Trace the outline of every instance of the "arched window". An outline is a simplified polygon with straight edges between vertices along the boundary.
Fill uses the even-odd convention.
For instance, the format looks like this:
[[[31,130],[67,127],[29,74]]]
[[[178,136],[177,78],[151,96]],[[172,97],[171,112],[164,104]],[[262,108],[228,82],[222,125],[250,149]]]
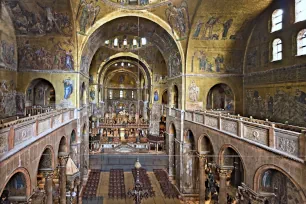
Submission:
[[[282,59],[282,40],[278,38],[274,40],[273,43],[273,57],[272,61],[277,61]]]
[[[297,55],[306,55],[306,29],[304,29],[300,31],[297,36]]]
[[[274,11],[272,15],[272,25],[271,32],[277,31],[282,29],[283,12],[283,10],[282,9],[278,9]]]
[[[295,0],[295,21],[298,22],[306,20],[306,0]]]

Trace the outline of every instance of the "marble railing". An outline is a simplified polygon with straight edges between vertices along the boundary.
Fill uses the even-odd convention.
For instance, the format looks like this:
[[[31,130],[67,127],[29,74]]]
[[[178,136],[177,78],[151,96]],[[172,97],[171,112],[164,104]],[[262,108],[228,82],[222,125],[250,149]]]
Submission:
[[[27,117],[20,119],[15,120],[7,123],[1,124],[0,129],[0,158],[7,153],[16,148],[20,147],[28,141],[33,140],[36,136],[44,134],[52,129],[57,128],[66,123],[74,119],[75,119],[75,114],[74,109],[65,109],[61,110],[56,110],[34,116]]]
[[[43,113],[47,113],[54,110],[54,107],[36,107],[30,106],[32,107],[26,107],[25,110],[25,116],[30,116],[37,115]]]
[[[244,117],[237,115],[232,115],[220,112],[210,111],[183,111],[169,107],[169,116],[179,118],[183,120],[193,122],[219,131],[229,135],[249,141],[256,145],[270,149],[285,156],[292,157],[306,161],[305,154],[306,156],[306,128],[267,121]],[[184,116],[180,115],[184,113]]]
[[[209,111],[203,112],[193,112],[185,111],[185,120],[194,122],[220,131],[225,133],[251,141],[259,145],[263,145],[278,151],[284,154],[300,158],[305,160],[305,142],[306,132],[305,128],[297,127],[292,126],[288,127],[286,125],[278,124],[272,122],[237,116],[228,114],[224,114],[216,112]]]

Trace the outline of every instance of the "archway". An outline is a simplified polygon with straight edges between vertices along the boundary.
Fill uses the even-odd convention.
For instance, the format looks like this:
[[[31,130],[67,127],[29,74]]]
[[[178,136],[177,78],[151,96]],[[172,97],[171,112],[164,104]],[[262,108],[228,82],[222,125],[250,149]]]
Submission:
[[[168,92],[169,91],[165,90],[162,95],[162,104],[164,105],[168,105]]]
[[[54,108],[56,104],[56,95],[54,87],[50,82],[44,79],[40,78],[32,80],[27,89],[26,94],[26,102],[25,106],[28,107],[44,107],[50,107]]]
[[[197,183],[198,178],[197,169],[198,165],[197,156],[196,158],[195,140],[193,132],[191,130],[187,130],[184,135],[183,154],[183,179],[182,177],[183,183],[183,189],[184,193],[196,193],[196,192],[198,188],[198,181]]]
[[[86,93],[86,86],[84,81],[81,85],[80,90],[80,101],[81,105],[80,103],[81,106],[85,104],[86,104],[86,99],[87,101],[86,96],[87,98]]]
[[[234,94],[232,90],[228,85],[224,84],[221,83],[216,85],[211,88],[207,96],[207,104],[206,109],[211,109],[215,110],[224,111],[234,112],[235,108],[234,98]]]
[[[198,151],[201,155],[201,152],[205,152],[205,153],[207,156],[207,161],[208,163],[212,163],[214,160],[214,151],[213,146],[211,142],[211,141],[207,135],[206,135],[199,137],[198,146]]]
[[[76,133],[74,129],[71,133],[70,138],[70,148],[69,153],[71,158],[77,166],[79,169],[79,161],[77,156],[78,154],[78,147]]]
[[[295,181],[291,178],[289,174],[282,169],[276,166],[272,165],[264,165],[257,170],[254,177],[254,190],[257,192],[263,192],[267,195],[267,199],[266,203],[294,203],[298,204],[300,203],[304,203],[306,200],[305,196],[302,190]]]
[[[178,87],[175,85],[174,84],[173,91],[172,90],[173,94],[172,92],[173,100],[173,107],[175,108],[179,108],[179,94]]]
[[[30,183],[30,179],[28,173],[29,172],[17,171],[16,173],[11,176],[9,180],[6,184],[2,192],[1,199],[1,201],[10,201],[8,202],[21,201],[26,202],[28,198],[28,193],[30,186],[29,181]]]
[[[33,198],[32,198],[35,203],[40,203],[44,202],[49,203],[53,203],[53,195],[52,197],[53,192],[53,188],[54,182],[53,184],[54,163],[54,153],[52,147],[48,146],[47,146],[43,152],[40,158],[37,170],[37,184],[38,190],[35,194]],[[42,192],[46,192],[45,194]]]
[[[221,160],[220,165],[223,166],[232,166],[233,168],[233,172],[232,170],[230,181],[230,185],[236,188],[239,186],[241,186],[241,183],[244,182],[244,178],[245,172],[244,164],[239,154],[233,147],[229,146],[225,146],[221,152]]]

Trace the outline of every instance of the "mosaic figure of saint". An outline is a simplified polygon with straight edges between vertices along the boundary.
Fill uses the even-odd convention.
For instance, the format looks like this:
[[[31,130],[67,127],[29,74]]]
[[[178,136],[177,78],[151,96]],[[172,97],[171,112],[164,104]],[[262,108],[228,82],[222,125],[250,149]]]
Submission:
[[[68,99],[72,93],[73,91],[73,83],[71,79],[69,78],[67,80],[66,78],[63,82],[64,84],[64,99]]]
[[[66,64],[66,68],[68,68],[70,70],[74,70],[73,61],[72,51],[70,50],[66,52],[65,62]]]
[[[158,93],[157,89],[154,93],[154,101],[158,101],[159,99]]]
[[[168,4],[168,8],[166,10],[166,15],[168,22],[172,29],[172,33],[174,34],[174,30],[176,30],[179,32],[179,36],[182,37],[184,37],[187,33],[189,31],[190,25],[188,9],[188,5],[186,1],[183,1],[179,7],[175,6],[171,3]]]
[[[80,0],[80,2],[78,10],[77,17],[79,16],[79,13],[81,13],[80,20],[79,19],[80,31],[81,33],[85,33],[88,25],[91,26],[95,23],[97,16],[98,15],[100,11],[100,7],[94,5],[93,1],[91,1],[88,3],[87,4],[86,0]]]

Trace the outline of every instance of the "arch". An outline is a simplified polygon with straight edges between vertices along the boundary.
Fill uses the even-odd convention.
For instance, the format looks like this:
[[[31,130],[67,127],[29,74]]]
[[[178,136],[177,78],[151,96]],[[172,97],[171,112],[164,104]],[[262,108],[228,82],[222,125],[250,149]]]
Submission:
[[[86,100],[87,96],[86,93],[87,95],[86,90],[86,86],[85,82],[82,82],[80,89],[80,99],[81,105],[86,104]]]
[[[71,158],[74,162],[74,163],[78,165],[78,156],[77,158],[78,150],[77,137],[75,129],[74,131],[73,129],[70,135],[70,141],[69,154]]]
[[[207,95],[206,101],[207,99],[207,104],[206,109],[210,109],[222,111],[234,112],[235,110],[235,95],[232,88],[228,85],[224,83],[218,83],[211,87]]]
[[[275,165],[271,164],[267,164],[260,166],[256,171],[253,180],[254,185],[253,187],[255,192],[259,192],[260,188],[260,181],[263,176],[264,173],[268,170],[275,170],[281,173],[289,179],[294,185],[297,189],[300,196],[303,202],[306,202],[306,196],[299,184],[283,169]]]
[[[204,134],[200,136],[198,140],[198,152],[201,153],[202,151],[206,151],[210,152],[207,154],[211,155],[214,154],[215,150],[214,152],[214,146],[211,139],[207,134]]]
[[[5,188],[13,176],[17,174],[17,173],[21,173],[24,177],[26,182],[26,194],[27,198],[30,196],[31,192],[31,180],[30,175],[27,169],[23,168],[24,167],[20,167],[16,169],[15,169],[6,180],[4,183],[3,187],[0,192],[1,197],[2,195],[2,194],[5,189]]]
[[[83,53],[86,46],[90,37],[99,28],[107,23],[119,18],[126,17],[138,17],[143,18],[149,20],[158,25],[168,33],[172,38],[175,42],[180,54],[181,60],[182,62],[185,60],[183,48],[180,42],[174,39],[179,39],[179,36],[175,30],[172,31],[172,29],[168,23],[164,20],[158,16],[152,13],[141,10],[140,10],[136,13],[128,13],[122,12],[122,10],[121,9],[110,13],[106,15],[98,20],[86,31],[86,36],[88,37],[84,37],[81,44],[81,52],[79,52],[78,60],[79,59],[81,59],[82,53]],[[184,63],[183,63],[182,64],[182,74],[184,71]]]
[[[273,40],[272,47],[272,61],[277,61],[282,59],[282,40],[279,38],[277,38]]]
[[[302,29],[297,35],[297,54],[298,56],[302,55],[306,55],[306,29]]]
[[[175,136],[176,136],[176,130],[175,126],[173,122],[171,122],[169,126],[169,136],[171,134]]]
[[[186,131],[185,129],[184,140],[184,144],[189,144],[191,149],[189,150],[195,150],[195,140],[194,135],[192,131],[193,130],[188,129]]]
[[[168,105],[168,91],[166,88],[163,92],[162,97],[162,104],[167,105]]]
[[[41,168],[39,167],[44,167],[44,166],[49,168],[53,168],[54,170],[55,165],[55,161],[54,159],[55,155],[53,147],[51,145],[47,145],[42,152],[42,153],[39,160],[37,170],[37,174],[39,170]],[[50,158],[47,157],[50,157],[51,155],[51,162],[50,161],[44,164],[41,164],[42,159],[50,159]]]
[[[62,136],[59,143],[58,152],[67,152],[68,142],[66,137],[64,136]]]
[[[277,9],[272,13],[271,20],[272,23],[271,28],[271,32],[274,32],[282,29],[283,14],[283,10],[281,9]]]
[[[179,90],[177,85],[174,85],[172,90],[173,102],[173,107],[178,109],[179,107]]]
[[[233,146],[229,144],[224,144],[220,149],[218,157],[220,167],[221,166],[233,166],[234,168],[231,175],[231,184],[237,187],[240,185],[242,184],[240,183],[245,181],[246,171],[246,167],[244,162],[239,151]],[[225,155],[232,155],[225,160]]]
[[[152,78],[152,73],[150,65],[142,58],[140,56],[130,52],[119,52],[121,53],[117,53],[111,56],[105,61],[102,62],[99,67],[97,74],[98,79],[100,78],[99,76],[104,74],[107,70],[102,68],[104,67],[104,66],[111,61],[116,59],[119,58],[129,57],[140,62],[146,67],[149,74],[150,78]],[[140,68],[143,68],[141,65]]]
[[[26,106],[50,106],[55,107],[56,97],[56,92],[54,86],[51,82],[46,79],[42,78],[37,78],[33,80],[28,84],[25,95],[26,101],[25,107]]]

